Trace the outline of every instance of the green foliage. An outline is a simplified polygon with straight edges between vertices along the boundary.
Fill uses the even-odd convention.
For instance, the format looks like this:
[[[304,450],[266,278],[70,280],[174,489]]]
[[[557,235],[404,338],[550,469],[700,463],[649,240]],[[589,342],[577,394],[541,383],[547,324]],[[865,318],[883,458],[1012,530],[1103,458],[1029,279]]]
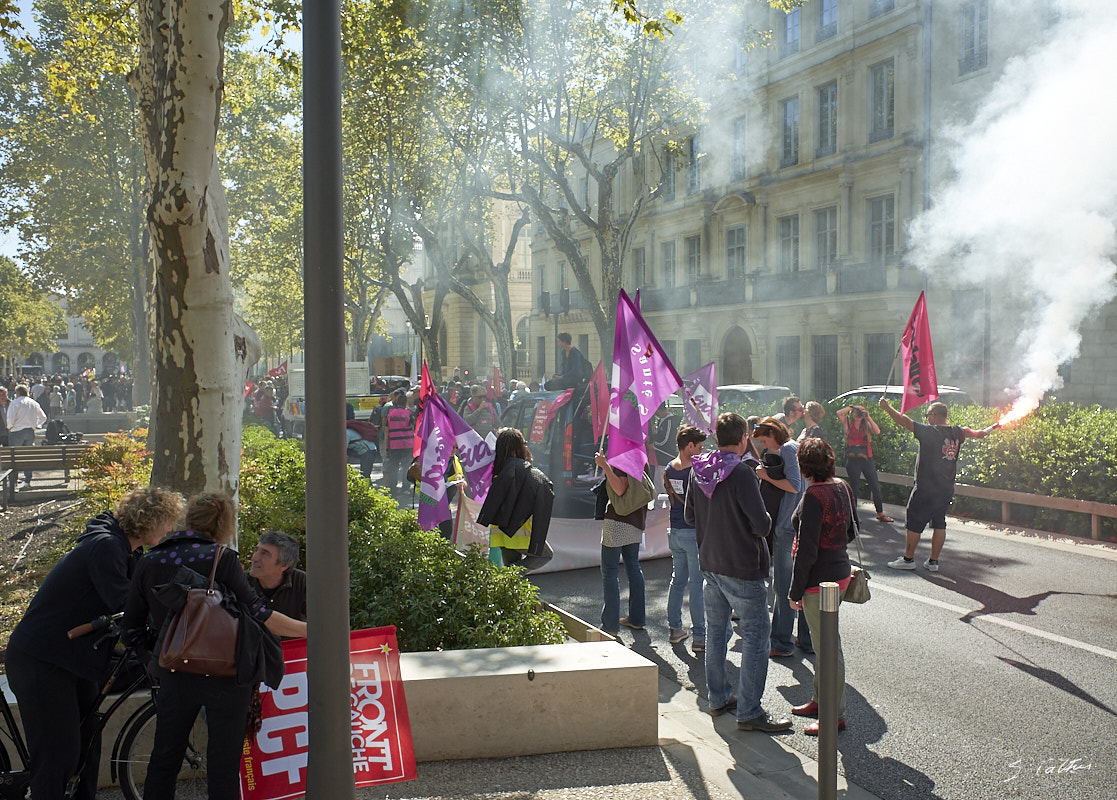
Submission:
[[[408,651],[488,647],[561,642],[565,634],[556,615],[536,611],[538,590],[523,578],[519,568],[496,568],[476,551],[460,557],[441,536],[420,531],[414,511],[400,509],[392,498],[350,469],[348,473],[348,505],[351,579],[350,596],[350,627],[355,628],[395,624],[401,649]],[[279,529],[294,536],[305,546],[305,458],[299,441],[276,439],[265,427],[253,426],[244,429],[240,487],[239,550],[246,559],[263,532]]]
[[[117,501],[132,489],[149,484],[151,473],[151,454],[146,448],[146,430],[139,429],[127,434],[107,433],[103,442],[93,446],[83,453],[79,463],[81,470],[81,487],[78,491],[82,512],[76,519],[83,520],[114,507]]]

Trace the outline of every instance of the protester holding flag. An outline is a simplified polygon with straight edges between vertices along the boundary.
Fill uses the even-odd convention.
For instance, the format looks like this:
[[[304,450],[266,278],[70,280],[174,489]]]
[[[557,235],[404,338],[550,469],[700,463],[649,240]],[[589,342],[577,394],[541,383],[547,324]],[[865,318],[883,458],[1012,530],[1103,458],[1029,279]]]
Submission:
[[[605,453],[599,452],[595,455],[595,463],[604,471],[605,479],[596,491],[604,491],[607,501],[604,508],[601,544],[601,566],[604,600],[601,618],[603,630],[616,637],[621,625],[636,630],[643,630],[645,623],[645,581],[639,562],[639,551],[645,528],[648,504],[654,497],[650,473],[645,469],[641,480],[636,480],[608,463]],[[629,615],[620,619],[619,562],[623,559],[629,584]]]
[[[522,566],[528,571],[540,568],[552,559],[553,551],[547,541],[554,496],[553,484],[543,472],[533,466],[530,452],[520,430],[506,426],[498,432],[492,466],[492,480],[488,493],[477,517],[477,523],[490,527],[490,549],[496,547],[501,550],[503,566]]]
[[[932,403],[927,412],[927,424],[917,422],[893,408],[883,395],[878,403],[896,424],[913,433],[919,444],[916,466],[915,481],[908,502],[906,516],[906,545],[904,555],[887,563],[890,568],[902,570],[915,570],[914,555],[924,529],[929,523],[933,529],[930,556],[922,565],[930,572],[937,572],[939,568],[939,557],[945,542],[946,530],[946,516],[953,499],[959,453],[964,440],[970,438],[985,438],[993,429],[974,430],[967,427],[947,425],[948,407],[940,402]]]

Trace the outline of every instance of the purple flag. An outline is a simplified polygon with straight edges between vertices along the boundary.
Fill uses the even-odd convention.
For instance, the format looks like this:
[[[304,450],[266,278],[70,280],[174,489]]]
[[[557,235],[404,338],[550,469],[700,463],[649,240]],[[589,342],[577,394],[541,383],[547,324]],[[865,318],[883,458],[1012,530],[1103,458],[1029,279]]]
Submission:
[[[681,379],[637,309],[622,288],[618,298],[610,395],[608,449],[607,460],[614,467],[630,475],[640,476],[647,462],[646,447],[647,424],[661,404],[682,385]]]
[[[685,416],[687,423],[712,435],[714,431],[714,425],[718,412],[718,403],[716,383],[716,369],[715,362],[711,362],[682,378],[682,388]]]
[[[474,500],[483,501],[491,484],[491,470],[494,454],[491,444],[484,439],[449,406],[441,396],[434,394],[427,398],[420,424],[419,437],[421,441],[421,472],[418,515],[422,530],[433,530],[440,522],[450,519],[450,514],[445,477],[446,468],[455,446]]]

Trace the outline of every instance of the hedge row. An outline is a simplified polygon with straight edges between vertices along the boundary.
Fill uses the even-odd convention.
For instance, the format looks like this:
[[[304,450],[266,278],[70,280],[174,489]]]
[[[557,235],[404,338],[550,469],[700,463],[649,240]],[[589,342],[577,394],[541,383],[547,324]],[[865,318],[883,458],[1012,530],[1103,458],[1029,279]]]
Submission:
[[[1019,422],[982,439],[967,440],[960,453],[958,479],[960,483],[1041,495],[1111,503],[1117,498],[1117,410],[1054,402],[1045,404]],[[913,475],[917,448],[913,435],[894,423],[874,401],[852,399],[848,404],[863,403],[882,431],[873,440],[874,461],[879,472]],[[1085,537],[1091,536],[1089,515],[1027,506],[1012,506],[1013,523]],[[973,405],[950,407],[949,423],[979,429],[995,422],[1001,411]],[[953,508],[956,513],[999,521],[1001,503],[957,496]],[[827,439],[835,448],[840,464],[844,462],[844,437],[834,409],[828,407],[823,426]],[[887,501],[906,503],[907,488],[882,483]],[[1117,519],[1101,518],[1101,538],[1117,540]],[[769,406],[751,409],[744,405],[724,409],[746,414],[767,414],[779,410]],[[925,421],[926,405],[909,412],[914,419]]]

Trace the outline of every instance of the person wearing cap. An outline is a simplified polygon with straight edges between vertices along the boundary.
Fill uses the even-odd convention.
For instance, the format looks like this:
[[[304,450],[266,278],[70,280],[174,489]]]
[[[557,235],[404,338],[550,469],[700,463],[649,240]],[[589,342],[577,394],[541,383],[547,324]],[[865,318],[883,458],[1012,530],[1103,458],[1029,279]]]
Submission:
[[[928,572],[937,572],[939,568],[939,557],[945,542],[946,530],[946,514],[952,504],[956,478],[958,454],[966,438],[983,438],[990,433],[990,429],[975,430],[965,427],[947,425],[948,407],[942,402],[932,402],[927,411],[927,424],[917,422],[893,408],[884,395],[878,404],[896,424],[913,433],[919,444],[916,466],[915,480],[906,509],[906,543],[904,555],[887,563],[890,568],[901,570],[915,570],[914,555],[924,529],[929,523],[932,528],[931,553],[922,565]]]

